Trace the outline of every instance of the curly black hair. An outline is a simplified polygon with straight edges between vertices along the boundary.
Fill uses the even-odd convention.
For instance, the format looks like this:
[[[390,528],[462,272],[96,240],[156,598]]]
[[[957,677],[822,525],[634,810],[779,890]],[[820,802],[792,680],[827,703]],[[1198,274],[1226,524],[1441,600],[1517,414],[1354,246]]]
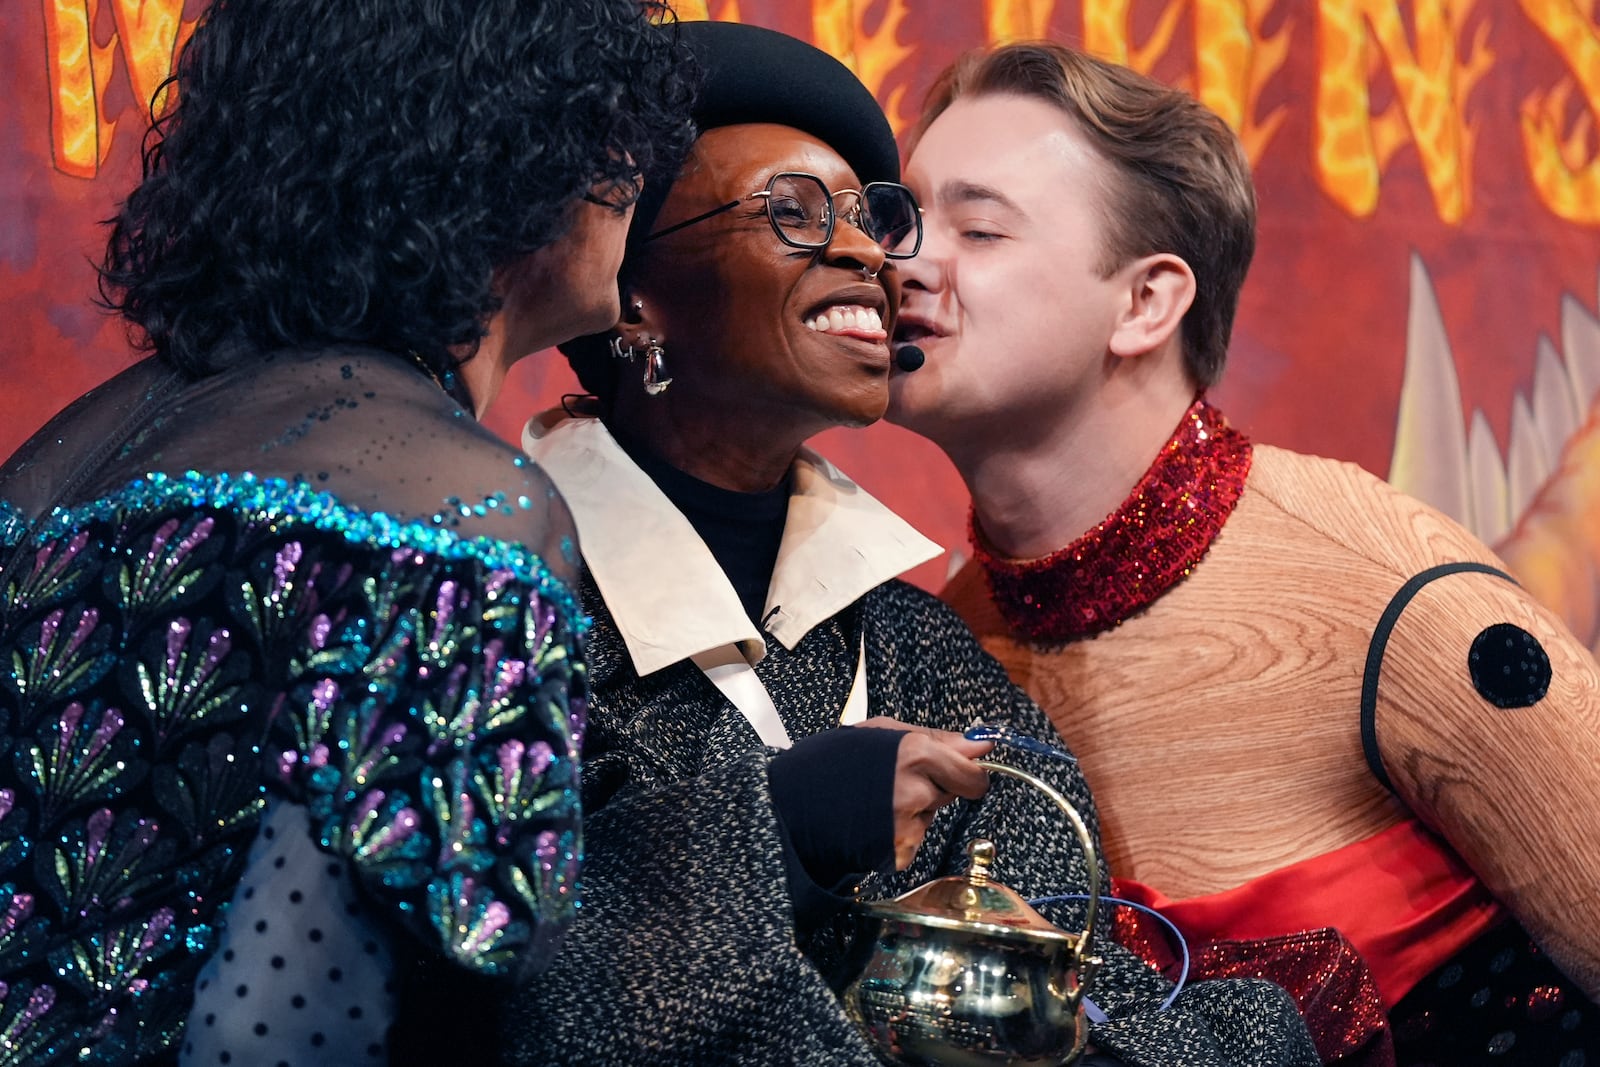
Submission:
[[[637,194],[639,179],[675,172],[692,140],[693,62],[672,33],[650,27],[648,16],[671,17],[641,0],[212,0],[164,90],[176,93],[175,104],[147,131],[143,178],[113,219],[99,281],[102,303],[130,320],[134,344],[197,376],[219,370],[219,343],[236,335],[258,350],[354,343],[420,356],[440,373],[454,365],[452,351],[472,353],[499,303],[491,290],[492,271],[562,235],[577,197],[599,198],[622,210]]]

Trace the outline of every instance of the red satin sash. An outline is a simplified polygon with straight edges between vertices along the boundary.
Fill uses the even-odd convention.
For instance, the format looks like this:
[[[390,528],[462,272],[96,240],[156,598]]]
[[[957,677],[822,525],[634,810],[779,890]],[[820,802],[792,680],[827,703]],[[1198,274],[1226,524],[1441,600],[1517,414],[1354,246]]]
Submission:
[[[1231,890],[1175,902],[1156,890],[1133,881],[1113,880],[1117,895],[1154,908],[1171,920],[1190,940],[1192,949],[1212,942],[1272,938],[1323,927],[1334,927],[1354,946],[1372,970],[1385,1006],[1392,1008],[1415,984],[1503,918],[1505,911],[1447,844],[1415,820],[1408,820],[1369,838],[1269,873]]]
[[[1412,819],[1364,840],[1264,875],[1231,890],[1176,902],[1137,881],[1114,879],[1115,895],[1155,909],[1178,926],[1190,943],[1192,979],[1254,976],[1271,980],[1290,991],[1325,1062],[1350,1067],[1390,1067],[1394,1061],[1385,1014],[1422,979],[1495,924],[1506,914],[1449,846]],[[1116,927],[1119,941],[1170,973],[1175,960],[1159,925],[1132,909],[1118,909]]]

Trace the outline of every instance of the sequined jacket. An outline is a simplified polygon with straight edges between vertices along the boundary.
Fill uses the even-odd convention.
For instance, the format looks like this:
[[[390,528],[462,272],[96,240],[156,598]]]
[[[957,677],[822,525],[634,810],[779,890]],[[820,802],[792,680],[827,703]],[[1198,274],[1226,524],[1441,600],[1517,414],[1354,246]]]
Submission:
[[[571,936],[549,971],[522,988],[506,1019],[506,1055],[514,1063],[874,1066],[878,1061],[841,1007],[838,993],[867,944],[850,913],[818,929],[797,930],[767,780],[769,756],[750,722],[696,664],[685,658],[642,673],[632,641],[646,628],[640,619],[619,620],[601,590],[619,571],[596,537],[581,598],[594,619],[590,645],[591,715],[585,746],[586,845],[583,904]],[[753,668],[792,738],[838,725],[862,664],[870,712],[945,730],[996,720],[1039,735],[1049,724],[944,605],[907,584],[876,583],[789,640],[766,633]],[[1206,983],[1189,988],[1168,1011],[1157,1010],[1168,985],[1113,944],[1104,946],[1107,963],[1091,993],[1112,1021],[1095,1028],[1094,1041],[1136,1065],[1313,1065],[1316,1057],[1289,1001],[1277,987],[1257,982]],[[866,893],[889,897],[964,866],[966,842],[983,835],[997,842],[1000,879],[1028,897],[1082,890],[1086,859],[1047,801],[1020,784],[1002,778],[979,805],[953,805],[938,814],[913,865],[906,872],[867,879]],[[594,519],[671,506],[595,426],[537,442],[535,454],[566,495],[586,545]],[[833,511],[864,507],[860,490],[808,452],[794,478],[804,506],[791,505],[790,530],[802,519],[806,542],[816,549],[811,585],[835,591],[851,560],[849,523],[832,528],[817,506],[831,484],[841,493]],[[648,547],[657,589],[613,595],[615,602],[634,608],[667,586],[704,587],[726,579],[704,569],[704,546],[672,514],[637,514],[623,528]],[[1097,828],[1096,810],[1081,777],[1070,764],[1017,756],[1018,764],[1054,783]],[[802,584],[779,574],[773,588],[799,589]],[[799,603],[784,602],[791,617],[805,614]]]
[[[475,972],[508,974],[547,954],[573,909],[579,814],[573,787],[584,690],[574,598],[524,539],[495,536],[510,528],[540,530],[504,493],[546,509],[545,483],[503,453],[489,493],[446,501],[435,488],[412,496],[361,463],[361,445],[415,453],[412,432],[433,422],[449,430],[456,406],[412,370],[357,352],[344,357],[290,356],[188,385],[147,362],[68,409],[0,471],[0,742],[0,1059],[0,1064],[135,1063],[177,1051],[201,969],[214,952],[268,796],[303,807],[317,849],[353,875],[375,912],[411,932],[413,945]],[[121,449],[100,466],[81,464],[105,443]],[[239,454],[255,458],[263,475],[229,464]],[[413,428],[385,435],[378,428],[403,416]],[[481,454],[489,445],[474,438],[459,447]]]

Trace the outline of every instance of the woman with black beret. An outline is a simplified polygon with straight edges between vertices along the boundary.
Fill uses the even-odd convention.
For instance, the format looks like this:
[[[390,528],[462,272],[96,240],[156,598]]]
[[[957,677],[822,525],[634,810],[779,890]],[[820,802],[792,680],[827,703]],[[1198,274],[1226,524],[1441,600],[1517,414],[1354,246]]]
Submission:
[[[530,424],[524,443],[568,499],[586,551],[580,598],[592,617],[590,718],[583,744],[586,833],[583,903],[572,936],[548,972],[522,986],[506,1021],[506,1056],[515,1063],[872,1065],[878,1061],[838,1000],[866,947],[849,896],[888,897],[964,867],[964,845],[978,835],[997,842],[1002,880],[1027,896],[1080,891],[1088,881],[1083,852],[1043,797],[1006,779],[990,786],[975,759],[989,750],[959,733],[978,720],[1047,738],[1050,724],[939,601],[894,578],[938,550],[804,444],[827,427],[865,425],[883,416],[893,367],[887,340],[899,297],[894,260],[915,254],[921,235],[917,204],[899,183],[896,143],[872,96],[841,64],[803,42],[752,26],[685,24],[681,35],[707,73],[695,119],[702,132],[675,184],[647,189],[631,230],[616,328],[563,346],[593,400]],[[1090,996],[1108,1017],[1093,1039],[1109,1062],[1230,1066],[1315,1063],[1314,1053],[1287,997],[1265,982],[1198,984],[1161,1011],[1166,981],[1109,942]],[[1073,763],[1005,754],[1056,785],[1095,826],[1093,803]]]

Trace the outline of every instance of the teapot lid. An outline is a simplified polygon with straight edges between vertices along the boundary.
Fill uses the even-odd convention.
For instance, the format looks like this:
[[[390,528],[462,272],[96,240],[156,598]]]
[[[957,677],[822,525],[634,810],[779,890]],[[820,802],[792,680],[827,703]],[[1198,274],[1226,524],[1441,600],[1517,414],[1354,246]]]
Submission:
[[[866,910],[879,917],[946,929],[972,932],[1057,946],[1077,946],[1082,936],[1061,930],[1038,913],[1015,891],[989,879],[997,850],[990,840],[979,838],[970,843],[967,850],[971,863],[966,874],[935,879],[891,901],[865,903]]]

